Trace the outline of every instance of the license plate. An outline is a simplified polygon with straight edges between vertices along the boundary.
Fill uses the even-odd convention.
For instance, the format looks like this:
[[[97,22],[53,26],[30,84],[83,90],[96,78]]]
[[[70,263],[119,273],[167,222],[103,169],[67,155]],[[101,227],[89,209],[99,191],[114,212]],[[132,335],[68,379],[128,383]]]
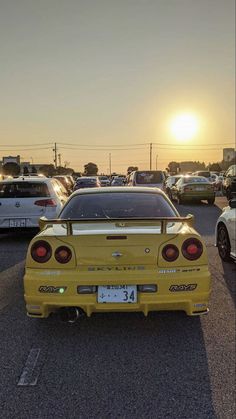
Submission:
[[[196,189],[194,190],[199,191],[203,191],[206,189],[203,187],[196,187]]]
[[[112,285],[110,286],[98,286],[98,303],[136,303],[137,301],[137,286],[125,285]]]
[[[25,227],[26,225],[26,219],[10,219],[9,222],[9,227]]]

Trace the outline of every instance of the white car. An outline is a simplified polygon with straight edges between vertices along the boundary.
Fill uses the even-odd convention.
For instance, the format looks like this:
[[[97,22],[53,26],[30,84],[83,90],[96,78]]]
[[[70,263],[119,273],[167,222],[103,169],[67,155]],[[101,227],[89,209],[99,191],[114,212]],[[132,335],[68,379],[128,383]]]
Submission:
[[[218,251],[220,256],[223,261],[229,261],[232,259],[236,260],[236,198],[229,201],[229,206],[225,207],[222,213],[217,221],[215,233],[216,241],[216,246],[218,247]]]
[[[58,181],[52,178],[22,176],[17,178],[6,179],[0,182],[0,229],[22,228],[29,227],[29,228],[38,227],[39,218],[44,216],[50,219],[56,218],[68,198],[63,187],[61,187]]]

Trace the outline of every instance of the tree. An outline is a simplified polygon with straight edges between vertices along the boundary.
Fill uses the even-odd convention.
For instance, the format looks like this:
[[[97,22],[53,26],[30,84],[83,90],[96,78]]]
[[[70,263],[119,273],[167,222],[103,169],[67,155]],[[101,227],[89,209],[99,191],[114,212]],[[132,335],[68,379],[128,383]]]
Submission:
[[[89,164],[84,165],[84,174],[87,176],[96,176],[98,172],[98,168],[97,165],[91,162],[87,163]]]
[[[209,170],[212,171],[221,172],[222,169],[219,163],[211,163],[213,164],[209,164]]]
[[[168,164],[169,172],[174,174],[178,173],[180,167],[180,163],[173,161],[172,161]]]
[[[29,170],[27,166],[24,166],[23,169],[23,175],[28,175],[29,174]]]
[[[48,164],[50,165],[44,165],[39,168],[39,173],[40,173],[46,176],[54,176],[56,174],[56,170],[53,164]]]
[[[8,162],[4,164],[2,168],[4,176],[5,175],[16,176],[20,174],[20,166],[15,162]]]
[[[137,171],[138,169],[138,167],[136,166],[129,166],[127,170],[127,174],[129,174],[134,171]]]

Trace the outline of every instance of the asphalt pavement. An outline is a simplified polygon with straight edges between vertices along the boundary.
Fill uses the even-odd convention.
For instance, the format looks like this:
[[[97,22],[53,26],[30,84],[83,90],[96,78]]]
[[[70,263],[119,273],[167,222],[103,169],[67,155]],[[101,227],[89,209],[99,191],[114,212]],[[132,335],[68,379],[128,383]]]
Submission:
[[[222,263],[214,246],[214,230],[217,218],[228,201],[223,197],[217,197],[215,206],[201,205],[182,205],[178,207],[180,215],[195,214],[195,227],[203,236],[207,245],[210,269],[212,274],[212,292],[209,315],[198,318],[187,317],[184,313],[152,313],[146,318],[141,314],[114,313],[110,314],[96,314],[73,325],[63,324],[56,317],[43,320],[27,318],[25,310],[22,283],[25,257],[29,241],[36,232],[16,232],[0,234],[0,418],[32,419],[53,418],[103,418],[167,418],[196,419],[219,418],[230,419],[235,417],[235,297],[236,263]]]

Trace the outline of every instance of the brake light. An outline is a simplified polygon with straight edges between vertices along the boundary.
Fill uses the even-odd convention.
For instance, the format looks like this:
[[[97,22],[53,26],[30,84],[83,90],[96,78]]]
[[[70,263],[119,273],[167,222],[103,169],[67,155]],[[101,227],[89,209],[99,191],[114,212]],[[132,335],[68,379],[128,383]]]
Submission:
[[[34,243],[31,248],[31,256],[33,260],[39,263],[44,263],[48,261],[51,258],[52,252],[51,246],[45,241],[41,240]]]
[[[185,241],[182,246],[182,253],[185,258],[189,260],[195,260],[199,258],[202,254],[203,250],[203,246],[199,239],[193,238],[191,238],[186,240]]]
[[[38,200],[34,202],[34,205],[46,207],[55,207],[57,206],[56,202],[52,199],[41,199],[43,200]]]
[[[65,246],[61,246],[57,248],[55,252],[55,258],[57,261],[58,262],[63,264],[67,263],[71,260],[72,254],[71,250],[67,247]]]
[[[179,250],[178,249],[175,245],[171,244],[167,244],[163,249],[162,251],[162,255],[165,260],[169,262],[173,262],[174,261],[178,258],[179,254]]]
[[[184,189],[185,193],[186,191],[190,191],[193,189],[189,186],[185,186]]]

